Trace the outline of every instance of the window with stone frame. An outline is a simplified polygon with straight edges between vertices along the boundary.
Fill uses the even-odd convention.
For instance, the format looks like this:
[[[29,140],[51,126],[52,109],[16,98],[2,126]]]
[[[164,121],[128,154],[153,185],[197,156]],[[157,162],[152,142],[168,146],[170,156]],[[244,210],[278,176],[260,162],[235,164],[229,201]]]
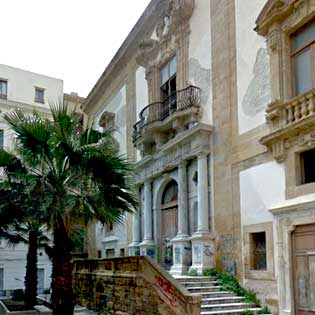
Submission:
[[[0,99],[7,99],[7,80],[5,80],[1,79],[0,82]]]
[[[295,95],[299,95],[304,93],[315,87],[315,21],[313,20],[291,35],[291,54],[293,73],[293,84]]]
[[[315,162],[314,164],[315,158],[315,148],[312,148],[314,149],[304,151],[299,154],[300,170],[300,181],[297,183],[302,185],[304,184],[313,183],[315,182]]]
[[[266,232],[258,232],[256,233],[251,233],[250,236],[250,256],[251,254],[250,269],[253,270],[267,270],[267,265],[266,244]]]
[[[45,89],[37,87],[35,87],[35,102],[44,104],[45,103],[44,99],[44,95]]]
[[[161,76],[161,88],[160,86],[162,105],[162,119],[168,117],[171,112],[176,110],[176,56],[174,56],[167,64],[163,66],[160,72]]]

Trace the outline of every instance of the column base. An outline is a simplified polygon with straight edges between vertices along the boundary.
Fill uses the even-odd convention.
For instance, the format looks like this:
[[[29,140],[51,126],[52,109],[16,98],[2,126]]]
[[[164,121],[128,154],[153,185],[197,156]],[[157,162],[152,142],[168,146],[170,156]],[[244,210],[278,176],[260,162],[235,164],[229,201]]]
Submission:
[[[215,249],[215,240],[213,236],[208,232],[197,232],[190,238],[192,245],[192,264],[189,271],[196,270],[198,274],[202,274],[204,270],[210,269],[215,267],[214,255]]]
[[[140,242],[133,242],[129,244],[128,252],[129,256],[140,256]]]
[[[140,250],[140,255],[143,256],[148,256],[154,259],[156,258],[156,252],[155,243],[152,241],[148,241],[146,240],[139,244]]]
[[[185,274],[188,270],[190,265],[191,265],[191,243],[188,237],[188,235],[178,235],[171,241],[173,245],[173,251],[174,263],[170,270],[170,274],[175,275],[181,275]]]

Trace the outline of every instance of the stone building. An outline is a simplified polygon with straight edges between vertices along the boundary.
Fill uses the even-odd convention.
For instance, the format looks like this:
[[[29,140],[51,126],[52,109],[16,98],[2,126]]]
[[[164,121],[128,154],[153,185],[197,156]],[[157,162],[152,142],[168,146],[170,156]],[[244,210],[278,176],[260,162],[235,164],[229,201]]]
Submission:
[[[97,229],[100,254],[106,256],[127,254],[152,256],[172,274],[181,274],[192,268],[200,272],[214,265],[238,276],[246,287],[255,289],[263,301],[279,314],[312,313],[315,309],[315,211],[315,173],[313,161],[315,157],[314,115],[315,81],[314,57],[315,29],[315,1],[308,0],[152,0],[90,93],[84,105],[84,111],[94,119],[99,128],[113,128],[122,153],[135,163],[137,185],[141,205],[132,217],[126,217],[125,225]]]
[[[72,108],[77,107],[85,100],[73,93],[69,94],[63,94],[63,82],[62,80],[1,64],[0,67],[0,111],[1,115],[6,112],[19,108],[31,114],[34,110],[51,117],[49,102],[56,102],[63,99]],[[10,295],[12,290],[24,288],[24,281],[27,249],[25,245],[19,244],[14,247],[8,246],[6,240],[0,240],[0,292],[1,296]],[[51,263],[48,257],[45,253],[44,248],[38,251],[38,292],[41,293],[46,288],[50,288]],[[4,121],[0,116],[0,147],[10,151],[14,140],[14,136],[8,125]],[[82,111],[78,107],[78,113],[83,115]]]

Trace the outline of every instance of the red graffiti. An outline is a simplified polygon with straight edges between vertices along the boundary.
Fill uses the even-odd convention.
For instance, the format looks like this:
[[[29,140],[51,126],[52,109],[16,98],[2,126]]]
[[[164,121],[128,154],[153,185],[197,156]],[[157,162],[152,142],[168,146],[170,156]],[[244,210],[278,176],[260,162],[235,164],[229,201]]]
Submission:
[[[176,308],[180,306],[180,302],[185,303],[184,299],[176,292],[176,288],[168,281],[160,276],[156,275],[155,278],[155,283],[153,284],[163,295],[169,302],[171,306]]]

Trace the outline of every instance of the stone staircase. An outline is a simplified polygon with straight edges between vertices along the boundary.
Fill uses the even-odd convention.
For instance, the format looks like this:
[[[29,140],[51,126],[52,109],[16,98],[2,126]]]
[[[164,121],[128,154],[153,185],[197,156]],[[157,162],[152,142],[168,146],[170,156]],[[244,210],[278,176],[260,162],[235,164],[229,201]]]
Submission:
[[[179,276],[175,278],[191,293],[202,296],[201,309],[201,315],[228,314],[234,315],[238,315],[246,310],[250,310],[256,314],[262,308],[255,307],[248,303],[244,302],[244,298],[238,296],[232,292],[228,292],[220,290],[220,287],[217,282],[215,277],[206,277],[198,276],[194,277],[186,276]]]

